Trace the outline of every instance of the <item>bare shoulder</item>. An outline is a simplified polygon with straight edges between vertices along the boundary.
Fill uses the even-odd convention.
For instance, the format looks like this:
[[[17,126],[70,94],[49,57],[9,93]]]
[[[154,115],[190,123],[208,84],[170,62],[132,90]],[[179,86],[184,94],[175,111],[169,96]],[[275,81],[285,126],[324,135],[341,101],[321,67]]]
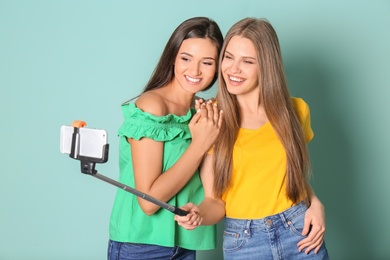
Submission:
[[[143,111],[157,116],[161,116],[166,114],[167,110],[166,103],[164,97],[159,94],[158,92],[153,91],[149,91],[140,95],[136,102],[136,106]]]

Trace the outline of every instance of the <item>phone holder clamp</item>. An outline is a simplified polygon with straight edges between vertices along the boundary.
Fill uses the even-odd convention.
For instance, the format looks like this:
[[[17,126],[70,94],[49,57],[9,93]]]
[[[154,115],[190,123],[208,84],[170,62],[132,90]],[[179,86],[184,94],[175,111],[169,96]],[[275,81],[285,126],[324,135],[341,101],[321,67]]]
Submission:
[[[86,125],[85,122],[81,121],[74,121],[72,124],[74,131],[72,137],[72,141],[71,150],[69,156],[70,157],[74,159],[79,160],[81,163],[80,167],[82,173],[87,174],[93,175],[97,173],[95,169],[96,162],[97,163],[106,163],[108,160],[109,148],[109,144],[105,144],[103,147],[103,153],[101,158],[98,158],[82,156],[79,154],[80,150],[80,135],[79,131],[80,127],[84,127]]]

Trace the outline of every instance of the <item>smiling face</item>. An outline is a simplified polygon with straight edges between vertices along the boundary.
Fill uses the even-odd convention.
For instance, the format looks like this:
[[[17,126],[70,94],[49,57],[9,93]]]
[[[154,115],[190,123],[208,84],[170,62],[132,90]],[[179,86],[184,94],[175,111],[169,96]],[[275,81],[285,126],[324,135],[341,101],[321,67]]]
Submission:
[[[176,57],[174,66],[175,82],[179,85],[186,91],[194,94],[204,89],[209,86],[215,76],[217,66],[218,52],[216,47],[210,39],[200,38],[191,38],[183,41]]]
[[[249,39],[238,36],[233,36],[227,45],[224,55],[222,59],[221,68],[222,75],[229,93],[236,95],[242,95],[251,94],[254,92],[259,93],[258,68],[257,54],[253,44]]]

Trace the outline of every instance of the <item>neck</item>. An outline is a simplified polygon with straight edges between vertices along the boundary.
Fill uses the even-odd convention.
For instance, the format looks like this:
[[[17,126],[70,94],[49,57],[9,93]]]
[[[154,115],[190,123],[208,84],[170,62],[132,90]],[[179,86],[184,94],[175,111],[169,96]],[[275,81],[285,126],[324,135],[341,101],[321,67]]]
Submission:
[[[245,96],[247,97],[241,96],[237,96],[237,100],[239,105],[242,116],[245,116],[247,114],[255,114],[262,113],[264,112],[264,108],[260,102],[260,98],[257,96],[251,95],[253,96]]]
[[[264,108],[262,104],[261,105],[258,96],[257,98],[245,99],[245,103],[243,99],[240,100],[238,99],[240,110],[241,119],[241,123],[240,127],[250,129],[257,129],[268,122],[268,119]]]
[[[178,87],[172,82],[166,86],[165,89],[165,99],[180,106],[190,108],[194,103],[194,97],[195,97],[194,93],[190,93],[185,91],[180,87]]]
[[[161,96],[164,101],[166,109],[167,109],[167,113],[172,114],[181,115],[185,115],[188,111],[193,103],[194,96],[195,95],[187,92],[185,92],[181,89],[174,87],[174,85],[170,84],[169,84],[165,86],[154,91],[156,91]]]

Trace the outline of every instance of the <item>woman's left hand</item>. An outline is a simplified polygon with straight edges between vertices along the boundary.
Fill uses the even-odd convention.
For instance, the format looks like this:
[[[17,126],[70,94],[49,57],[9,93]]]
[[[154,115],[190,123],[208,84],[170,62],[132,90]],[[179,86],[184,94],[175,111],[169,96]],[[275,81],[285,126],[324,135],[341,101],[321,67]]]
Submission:
[[[201,99],[196,99],[195,102],[195,108],[197,111],[200,107],[202,103],[212,102],[212,104],[216,103],[216,98],[210,98],[209,100],[205,101],[204,99],[200,98]]]
[[[297,245],[300,252],[305,249],[305,253],[308,254],[312,249],[317,254],[324,240],[325,230],[326,230],[325,225],[325,214],[324,207],[320,201],[315,197],[312,201],[310,206],[307,210],[305,216],[304,223],[304,227],[301,235],[308,236],[301,240]]]

